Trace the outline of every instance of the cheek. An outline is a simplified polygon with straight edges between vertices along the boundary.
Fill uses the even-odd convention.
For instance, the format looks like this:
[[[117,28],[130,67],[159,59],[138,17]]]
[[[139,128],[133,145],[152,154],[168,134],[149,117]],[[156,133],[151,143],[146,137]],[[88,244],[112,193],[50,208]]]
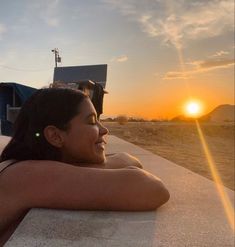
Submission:
[[[95,129],[88,134],[87,135],[91,144],[95,144],[98,140],[99,136],[99,131],[96,129]]]
[[[79,138],[81,142],[81,143],[85,144],[86,143],[89,145],[96,142],[98,140],[99,134],[99,130],[97,126],[89,126],[89,128],[85,128],[81,131],[80,132],[80,138]]]

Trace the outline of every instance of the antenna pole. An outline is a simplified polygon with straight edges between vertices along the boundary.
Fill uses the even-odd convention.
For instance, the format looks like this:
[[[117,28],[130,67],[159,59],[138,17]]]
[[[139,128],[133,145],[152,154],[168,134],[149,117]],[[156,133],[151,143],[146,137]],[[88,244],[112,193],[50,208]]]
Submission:
[[[53,48],[55,49],[51,50],[55,55],[55,67],[57,67],[57,63],[60,63],[61,61],[61,57],[59,56],[59,52],[58,48]]]

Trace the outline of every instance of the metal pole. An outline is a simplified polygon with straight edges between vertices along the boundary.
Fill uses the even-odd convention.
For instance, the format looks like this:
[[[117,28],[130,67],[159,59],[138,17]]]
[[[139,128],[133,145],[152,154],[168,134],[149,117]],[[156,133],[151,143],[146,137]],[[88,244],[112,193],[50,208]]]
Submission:
[[[55,55],[55,67],[57,67],[58,55],[58,50],[56,47],[55,49],[51,50]]]
[[[57,67],[57,51],[55,49],[55,67]]]
[[[55,52],[55,67],[57,67],[57,60],[58,52],[56,47]]]

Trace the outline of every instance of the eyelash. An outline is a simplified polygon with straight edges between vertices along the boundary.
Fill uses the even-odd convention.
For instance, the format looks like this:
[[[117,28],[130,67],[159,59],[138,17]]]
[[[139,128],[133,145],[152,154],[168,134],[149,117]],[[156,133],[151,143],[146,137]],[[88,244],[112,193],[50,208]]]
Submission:
[[[97,120],[95,119],[93,119],[91,123],[90,121],[90,125],[96,125],[97,124]]]

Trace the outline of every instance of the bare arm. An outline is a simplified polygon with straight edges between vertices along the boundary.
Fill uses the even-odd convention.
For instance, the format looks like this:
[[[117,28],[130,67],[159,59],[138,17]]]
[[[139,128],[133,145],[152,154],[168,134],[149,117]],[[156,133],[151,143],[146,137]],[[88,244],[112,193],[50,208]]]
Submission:
[[[49,161],[25,161],[20,164],[9,167],[5,172],[1,179],[2,189],[22,203],[19,203],[26,208],[38,207],[72,209],[101,210],[153,210],[165,203],[169,198],[169,193],[160,180],[156,177],[140,169],[130,169],[126,168],[122,169],[92,169],[84,167],[77,167],[59,162]]]
[[[121,153],[117,153],[110,155],[106,156],[106,167],[109,168],[113,169],[118,168],[124,168],[130,166],[134,166],[139,168],[143,168],[143,167],[140,161],[135,157],[127,153],[123,152]]]
[[[106,155],[106,160],[104,163],[100,164],[86,164],[88,163],[80,164],[76,164],[79,166],[93,168],[94,168],[115,169],[128,167],[131,166],[137,167],[139,168],[143,168],[143,167],[140,161],[135,157],[127,153],[123,152],[119,153],[117,153]]]

